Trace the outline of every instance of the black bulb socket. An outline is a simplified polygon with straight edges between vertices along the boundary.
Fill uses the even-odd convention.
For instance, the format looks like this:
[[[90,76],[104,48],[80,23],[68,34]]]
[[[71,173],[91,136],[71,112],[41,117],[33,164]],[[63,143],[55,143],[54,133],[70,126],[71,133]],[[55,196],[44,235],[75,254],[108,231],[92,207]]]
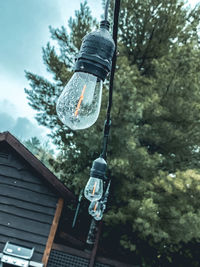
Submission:
[[[106,171],[107,165],[106,161],[101,157],[97,158],[97,159],[93,161],[92,167],[90,173],[90,177],[94,177],[96,178],[103,179],[104,181]]]
[[[92,74],[96,76],[100,79],[104,81],[106,77],[110,71],[112,66],[112,60],[115,50],[115,44],[113,39],[109,31],[109,25],[110,27],[109,21],[105,20],[101,21],[99,30],[91,32],[84,37],[76,62],[75,67],[75,72],[84,72]]]

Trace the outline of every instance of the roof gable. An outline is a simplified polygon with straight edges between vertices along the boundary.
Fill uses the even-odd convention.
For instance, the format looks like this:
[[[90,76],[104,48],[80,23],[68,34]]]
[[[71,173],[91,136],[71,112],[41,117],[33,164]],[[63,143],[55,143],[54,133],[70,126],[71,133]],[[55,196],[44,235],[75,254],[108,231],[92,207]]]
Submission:
[[[5,142],[15,150],[34,170],[40,174],[43,179],[47,182],[55,193],[67,200],[70,201],[74,200],[75,198],[74,194],[59,180],[58,179],[48,168],[31,153],[25,146],[10,133],[8,132],[2,132],[4,133],[0,133],[0,143]]]

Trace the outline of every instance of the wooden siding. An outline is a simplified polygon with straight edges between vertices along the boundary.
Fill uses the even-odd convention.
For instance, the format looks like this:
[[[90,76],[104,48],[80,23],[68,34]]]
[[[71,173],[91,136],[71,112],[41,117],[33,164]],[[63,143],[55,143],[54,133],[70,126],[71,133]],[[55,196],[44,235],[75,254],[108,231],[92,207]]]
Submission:
[[[38,172],[42,176],[42,180],[46,182],[53,192],[57,194],[68,202],[72,202],[76,201],[76,198],[74,194],[59,180],[58,180],[56,176],[37,159],[29,150],[16,139],[13,135],[8,132],[2,132],[4,133],[0,133],[0,143],[5,143],[9,145],[13,150],[27,162],[28,162],[31,167]],[[6,151],[2,150],[1,149],[0,154],[0,155],[2,159],[7,159],[9,156]]]
[[[45,248],[48,237],[55,212],[57,203],[59,198],[50,188],[33,168],[6,143],[1,143],[0,146],[0,253],[7,241],[13,242],[23,246],[33,247],[36,249],[32,260],[41,261]]]

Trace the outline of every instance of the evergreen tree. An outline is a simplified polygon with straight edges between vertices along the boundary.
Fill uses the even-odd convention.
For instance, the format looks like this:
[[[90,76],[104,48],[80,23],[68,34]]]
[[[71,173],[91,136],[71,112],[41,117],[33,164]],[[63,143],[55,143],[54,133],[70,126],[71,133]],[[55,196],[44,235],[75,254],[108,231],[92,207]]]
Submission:
[[[28,140],[22,141],[28,150],[29,150],[48,168],[53,172],[55,172],[55,170],[52,165],[55,159],[54,158],[54,150],[49,147],[49,143],[48,141],[41,143],[39,139],[37,137],[33,137],[29,139]]]
[[[108,251],[110,246],[113,251],[128,255],[128,252],[142,260],[145,266],[165,266],[173,264],[177,266],[198,266],[197,250],[200,237],[200,200],[199,196],[200,166],[199,150],[200,144],[200,95],[199,91],[200,73],[200,52],[198,31],[200,15],[200,6],[190,9],[183,1],[173,0],[158,1],[124,0],[121,7],[119,31],[119,52],[114,87],[112,118],[112,125],[108,155],[109,176],[112,180],[112,184],[109,202],[109,207],[104,219],[105,223],[104,238],[102,242]],[[96,26],[96,22],[91,16],[89,8],[85,2],[76,13],[75,19],[69,19],[70,34],[64,28],[58,29],[49,28],[53,39],[57,41],[60,48],[59,54],[49,43],[43,50],[43,58],[48,71],[52,73],[54,79],[53,83],[38,75],[27,72],[26,76],[30,83],[31,89],[25,89],[31,106],[38,111],[37,118],[39,123],[50,128],[52,138],[61,151],[59,159],[54,166],[56,171],[62,171],[61,178],[77,195],[88,179],[92,161],[98,157],[101,149],[101,140],[108,94],[107,85],[105,85],[102,106],[100,116],[95,125],[84,131],[74,132],[62,124],[57,117],[55,107],[57,98],[72,74],[73,60],[80,46],[82,37]],[[113,5],[109,14],[112,16]]]

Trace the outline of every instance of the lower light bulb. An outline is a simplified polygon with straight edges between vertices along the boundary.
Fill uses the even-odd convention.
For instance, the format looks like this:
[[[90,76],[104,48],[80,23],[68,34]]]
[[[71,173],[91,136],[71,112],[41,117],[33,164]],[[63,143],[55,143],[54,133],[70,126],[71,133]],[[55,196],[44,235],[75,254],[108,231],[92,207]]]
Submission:
[[[84,192],[85,197],[90,201],[100,200],[103,194],[104,186],[104,180],[107,164],[105,160],[101,157],[100,157],[93,161],[92,167],[90,171],[90,177],[85,187]]]
[[[105,210],[105,203],[104,205],[102,201],[92,201],[89,206],[88,211],[91,216],[96,220],[98,221],[102,219],[104,210]]]
[[[82,72],[75,72],[63,91],[58,99],[56,108],[59,119],[66,125],[73,130],[77,130],[84,129],[89,127],[95,123],[98,117],[100,111],[102,92],[102,81],[94,75],[88,73]]]

